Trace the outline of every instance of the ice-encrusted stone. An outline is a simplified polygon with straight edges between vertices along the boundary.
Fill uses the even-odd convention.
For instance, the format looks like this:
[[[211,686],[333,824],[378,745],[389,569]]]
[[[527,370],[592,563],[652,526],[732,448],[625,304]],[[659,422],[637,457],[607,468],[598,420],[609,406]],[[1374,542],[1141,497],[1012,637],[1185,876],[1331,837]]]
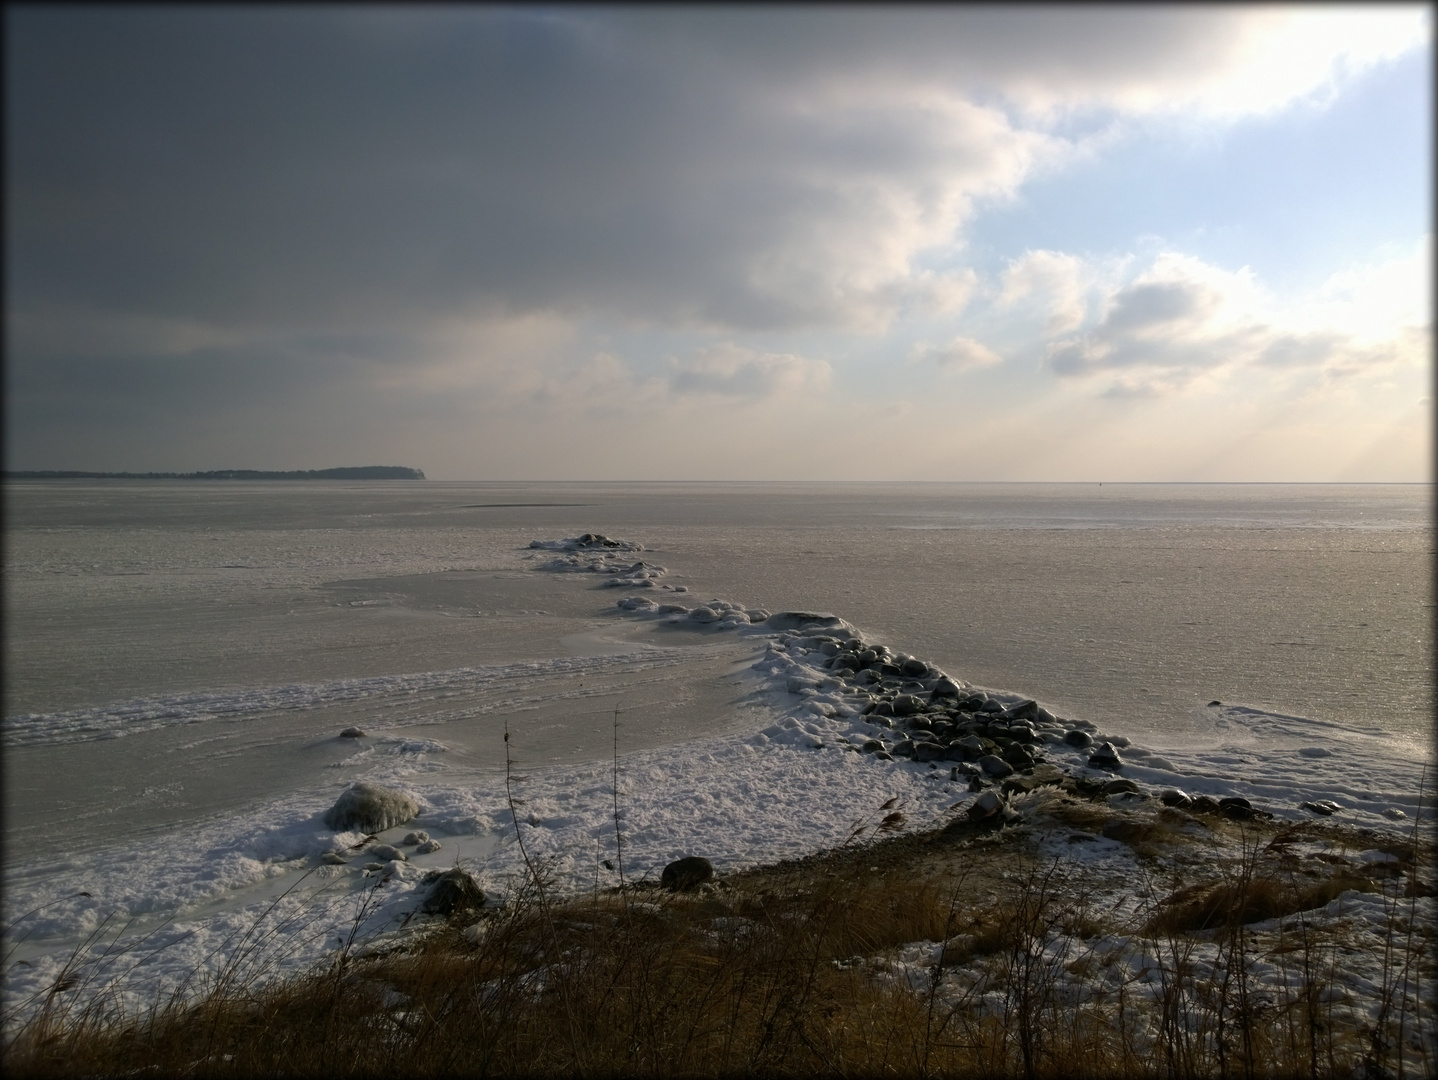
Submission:
[[[326,826],[337,831],[355,830],[370,833],[376,833],[409,821],[419,813],[419,807],[415,800],[403,792],[366,782],[359,782],[343,792],[334,805],[325,813],[323,820]]]

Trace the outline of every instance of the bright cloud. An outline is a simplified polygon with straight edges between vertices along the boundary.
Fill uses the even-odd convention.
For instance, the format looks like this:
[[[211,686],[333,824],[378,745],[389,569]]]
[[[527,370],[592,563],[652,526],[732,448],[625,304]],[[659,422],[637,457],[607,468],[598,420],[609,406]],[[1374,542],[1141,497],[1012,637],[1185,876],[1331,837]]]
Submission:
[[[822,392],[829,385],[832,370],[827,362],[790,354],[763,353],[728,343],[702,350],[687,361],[671,361],[668,384],[672,392],[679,395],[741,400],[756,400]]]
[[[977,368],[990,367],[1003,363],[1003,358],[981,342],[971,337],[959,336],[943,345],[932,345],[926,342],[920,343],[913,348],[912,355],[915,360],[932,362],[943,368],[951,368],[958,371],[969,371]]]
[[[1318,375],[1328,380],[1380,373],[1395,366],[1431,363],[1427,327],[1431,319],[1420,291],[1424,277],[1415,261],[1424,253],[1376,266],[1356,268],[1334,276],[1314,298],[1296,304],[1280,305],[1244,270],[1229,272],[1176,253],[1163,253],[1132,279],[1108,289],[1095,326],[1050,342],[1047,366],[1060,377],[1110,379],[1105,392],[1113,396],[1153,396],[1182,390],[1197,379],[1260,369]],[[1058,287],[1071,289],[1067,279]]]

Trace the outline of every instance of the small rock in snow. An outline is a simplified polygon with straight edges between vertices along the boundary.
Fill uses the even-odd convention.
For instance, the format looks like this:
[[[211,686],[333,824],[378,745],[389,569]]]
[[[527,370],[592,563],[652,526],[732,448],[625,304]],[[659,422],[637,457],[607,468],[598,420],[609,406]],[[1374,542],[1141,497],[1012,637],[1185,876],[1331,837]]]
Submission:
[[[358,727],[352,726],[346,728],[339,733],[339,737],[344,738],[356,738],[365,737],[367,733]]]
[[[485,895],[471,874],[456,866],[436,879],[421,907],[422,912],[431,914],[448,915],[458,910],[483,906]]]
[[[689,856],[670,863],[663,870],[661,876],[661,885],[674,891],[687,891],[711,880],[714,873],[713,866],[707,858],[696,856]]]
[[[1089,756],[1088,763],[1093,766],[1101,768],[1117,768],[1122,766],[1122,760],[1111,741],[1105,741]]]

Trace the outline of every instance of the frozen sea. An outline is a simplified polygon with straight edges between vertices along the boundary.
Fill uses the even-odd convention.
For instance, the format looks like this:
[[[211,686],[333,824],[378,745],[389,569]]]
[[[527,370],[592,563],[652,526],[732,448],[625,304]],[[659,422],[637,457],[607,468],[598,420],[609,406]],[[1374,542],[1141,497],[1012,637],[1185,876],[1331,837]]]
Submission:
[[[843,752],[844,739],[866,734],[862,716],[821,685],[791,693],[806,650],[765,623],[699,623],[680,614],[620,608],[630,595],[688,609],[720,597],[740,609],[829,611],[864,639],[925,659],[976,688],[1034,698],[1055,714],[1132,742],[1126,775],[1194,790],[1245,794],[1278,813],[1301,818],[1301,799],[1332,798],[1358,824],[1415,816],[1433,758],[1433,527],[1431,485],[587,484],[34,481],[5,484],[4,881],[7,1004],[41,988],[87,933],[148,934],[144,964],[116,966],[139,999],[213,957],[266,911],[293,964],[319,957],[368,895],[367,929],[395,927],[416,904],[422,870],[462,862],[500,894],[518,871],[515,829],[568,887],[609,883],[614,852],[616,771],[625,867],[637,877],[682,854],[707,854],[722,871],[836,844],[885,797],[902,798],[916,826],[950,811],[970,795],[926,765]],[[360,838],[325,830],[319,815],[356,779],[406,788],[422,805],[416,827],[440,840],[441,850],[387,868],[383,896],[357,866],[316,867],[317,856]],[[637,544],[612,561],[630,575],[587,572],[588,559],[532,544],[595,532]],[[511,736],[514,813],[504,789],[506,727]]]

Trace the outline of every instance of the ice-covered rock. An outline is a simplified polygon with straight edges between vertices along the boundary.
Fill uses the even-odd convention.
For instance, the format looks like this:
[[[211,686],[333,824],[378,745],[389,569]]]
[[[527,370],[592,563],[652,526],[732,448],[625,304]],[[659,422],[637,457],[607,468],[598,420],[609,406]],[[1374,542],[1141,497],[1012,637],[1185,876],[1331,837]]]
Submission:
[[[848,624],[837,616],[830,613],[797,611],[781,611],[769,615],[766,621],[767,629],[777,631],[803,629],[808,630],[823,628],[848,628]]]
[[[380,844],[368,849],[368,854],[376,858],[386,861],[408,861],[408,856],[401,850],[391,845]]]
[[[422,830],[407,833],[401,842],[407,845],[420,844],[430,839],[428,833]]]
[[[618,550],[623,551],[644,551],[642,544],[633,541],[614,539],[598,533],[585,533],[578,537],[550,540],[532,540],[528,547],[535,549],[566,551]]]
[[[429,838],[419,843],[416,849],[416,854],[428,854],[441,849],[441,843],[437,839]]]
[[[458,866],[438,876],[433,883],[421,907],[421,912],[448,916],[456,911],[483,906],[486,896],[471,874]]]
[[[415,800],[403,792],[366,782],[359,782],[343,792],[335,804],[325,813],[323,820],[327,827],[337,831],[357,831],[376,833],[409,821],[419,813],[419,807]]]

